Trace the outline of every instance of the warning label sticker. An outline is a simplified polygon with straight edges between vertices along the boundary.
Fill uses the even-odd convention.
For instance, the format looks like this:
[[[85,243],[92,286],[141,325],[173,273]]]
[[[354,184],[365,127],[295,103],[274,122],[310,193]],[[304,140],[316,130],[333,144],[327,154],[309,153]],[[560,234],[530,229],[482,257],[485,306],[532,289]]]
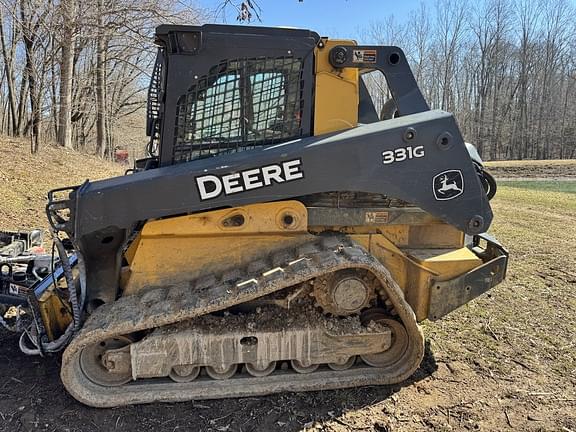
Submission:
[[[356,63],[376,63],[376,57],[377,59],[376,50],[354,50],[353,53],[353,62]]]
[[[365,215],[365,222],[368,224],[387,224],[389,220],[389,213],[387,212],[381,212],[375,211],[377,212],[366,212]]]

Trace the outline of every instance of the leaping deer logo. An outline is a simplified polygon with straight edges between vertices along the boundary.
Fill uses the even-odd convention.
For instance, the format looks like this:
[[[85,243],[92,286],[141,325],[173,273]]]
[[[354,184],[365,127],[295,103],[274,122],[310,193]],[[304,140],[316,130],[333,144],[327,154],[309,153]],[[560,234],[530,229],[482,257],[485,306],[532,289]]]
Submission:
[[[464,190],[464,182],[462,174],[460,170],[446,170],[433,177],[433,190],[435,198],[440,201],[445,200],[450,200],[462,194]]]
[[[441,176],[440,181],[442,183],[442,187],[436,191],[445,195],[447,191],[454,190],[462,193],[462,189],[457,186],[457,183],[455,179],[453,183],[448,183],[448,178],[445,174]]]

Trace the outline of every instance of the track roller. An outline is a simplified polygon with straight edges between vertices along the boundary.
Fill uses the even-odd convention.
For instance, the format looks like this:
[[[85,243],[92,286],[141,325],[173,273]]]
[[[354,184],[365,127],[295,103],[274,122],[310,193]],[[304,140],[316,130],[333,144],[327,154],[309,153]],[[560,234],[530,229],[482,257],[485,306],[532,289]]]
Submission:
[[[173,381],[178,382],[188,382],[192,381],[197,378],[200,372],[200,367],[191,365],[175,365],[172,369],[169,376]]]
[[[218,380],[222,380],[231,378],[236,372],[238,368],[238,364],[234,364],[226,367],[216,367],[208,366],[205,368],[208,376],[214,379]]]
[[[247,372],[251,375],[257,377],[262,377],[270,375],[276,368],[276,361],[273,361],[261,368],[261,366],[257,364],[247,363],[245,365]]]
[[[328,363],[328,367],[333,370],[336,371],[340,371],[348,369],[353,366],[356,360],[356,356],[352,356],[347,359],[341,362],[338,362]]]
[[[304,364],[304,363],[294,359],[290,361],[291,367],[297,372],[303,374],[311,373],[317,370],[319,366],[318,364],[314,364],[308,365]]]

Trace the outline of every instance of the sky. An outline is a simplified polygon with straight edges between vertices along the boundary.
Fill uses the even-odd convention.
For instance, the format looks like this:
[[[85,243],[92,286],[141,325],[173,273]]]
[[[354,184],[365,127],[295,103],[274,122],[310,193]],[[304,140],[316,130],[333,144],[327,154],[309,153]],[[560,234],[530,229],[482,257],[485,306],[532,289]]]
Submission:
[[[262,10],[261,14],[262,22],[255,20],[250,25],[281,26],[304,28],[315,31],[323,36],[346,38],[353,38],[358,37],[361,28],[365,28],[370,22],[382,21],[388,16],[392,14],[400,21],[412,10],[417,9],[422,0],[304,0],[300,2],[296,0],[255,0]],[[216,10],[222,0],[198,0],[201,6],[210,10]],[[226,21],[229,25],[236,23],[237,14],[233,7],[228,7]]]

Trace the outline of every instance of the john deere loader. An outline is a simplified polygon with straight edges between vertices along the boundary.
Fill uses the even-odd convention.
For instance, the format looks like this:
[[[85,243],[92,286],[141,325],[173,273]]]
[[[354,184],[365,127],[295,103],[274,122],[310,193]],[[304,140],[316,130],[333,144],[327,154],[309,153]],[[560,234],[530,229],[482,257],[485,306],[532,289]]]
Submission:
[[[234,397],[400,383],[410,377],[423,359],[424,338],[418,322],[438,319],[502,282],[506,272],[507,251],[486,233],[493,218],[489,200],[497,187],[473,147],[465,143],[452,114],[430,109],[416,83],[404,54],[398,47],[357,45],[353,40],[332,40],[307,30],[207,25],[203,26],[160,26],[156,32],[158,52],[149,92],[147,109],[148,157],[138,161],[128,175],[50,191],[46,213],[54,234],[55,258],[39,272],[34,256],[4,258],[2,301],[18,312],[2,319],[5,326],[21,330],[20,347],[27,354],[43,355],[63,350],[61,378],[68,391],[81,402],[98,407],[155,402]],[[382,73],[392,96],[380,113],[371,97],[365,78],[367,73]],[[11,267],[25,262],[24,279]]]

